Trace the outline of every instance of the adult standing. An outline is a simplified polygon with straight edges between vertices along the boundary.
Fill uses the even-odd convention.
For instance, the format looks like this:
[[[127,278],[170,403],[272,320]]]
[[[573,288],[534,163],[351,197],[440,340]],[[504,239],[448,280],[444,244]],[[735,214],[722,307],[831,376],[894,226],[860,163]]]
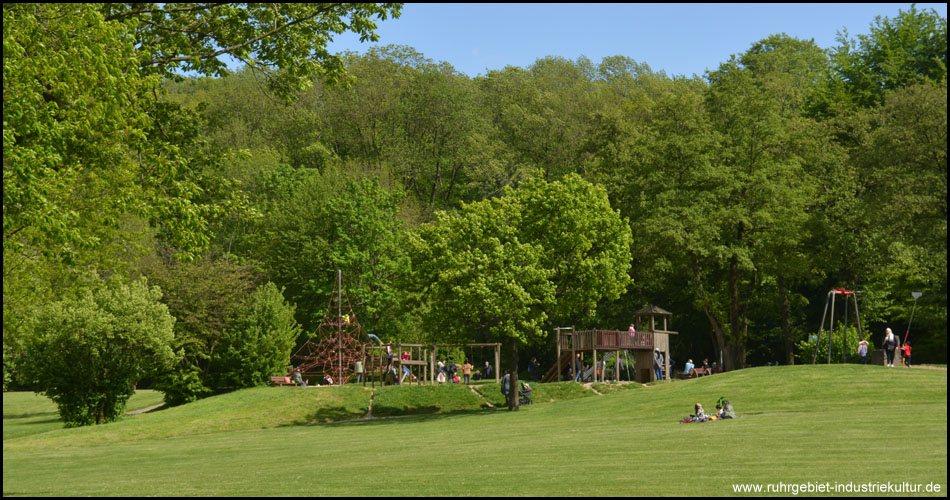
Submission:
[[[510,402],[509,401],[511,390],[510,372],[507,370],[505,370],[504,375],[501,381],[501,391],[503,395],[504,395],[506,399],[506,403]]]
[[[485,361],[485,363],[484,367],[482,371],[482,378],[485,380],[490,379],[492,375],[492,366],[491,366],[489,361]]]
[[[886,355],[886,366],[893,367],[894,356],[900,340],[895,336],[890,328],[886,328],[886,333],[883,344]]]
[[[663,362],[663,358],[657,346],[654,353],[654,369],[656,377],[656,380],[662,380],[663,378],[662,370]]]
[[[470,363],[467,359],[462,366],[462,372],[465,384],[468,385],[470,384],[470,380],[471,372],[474,367]]]
[[[864,365],[867,361],[868,343],[866,340],[861,340],[859,343],[859,347],[858,352],[860,360],[860,364]]]
[[[538,363],[536,357],[532,357],[530,362],[528,366],[528,370],[531,377],[534,382],[538,382],[539,378],[539,370],[540,368]]]
[[[574,381],[580,382],[581,380],[584,368],[583,363],[582,354],[577,352],[574,362]]]

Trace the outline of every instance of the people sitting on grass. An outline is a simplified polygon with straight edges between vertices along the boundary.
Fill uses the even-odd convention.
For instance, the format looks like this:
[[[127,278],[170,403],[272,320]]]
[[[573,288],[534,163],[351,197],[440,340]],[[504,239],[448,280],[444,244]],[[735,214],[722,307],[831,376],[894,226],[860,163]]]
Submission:
[[[724,399],[724,397],[720,397],[717,404],[721,405],[722,409],[722,414],[720,419],[732,419],[736,418],[735,412],[732,406],[729,401]]]
[[[728,419],[736,419],[735,411],[729,401],[724,399],[724,397],[720,397],[716,405],[717,412],[713,415],[706,415],[701,403],[696,403],[694,407],[694,414],[682,419],[680,423],[706,422]]]

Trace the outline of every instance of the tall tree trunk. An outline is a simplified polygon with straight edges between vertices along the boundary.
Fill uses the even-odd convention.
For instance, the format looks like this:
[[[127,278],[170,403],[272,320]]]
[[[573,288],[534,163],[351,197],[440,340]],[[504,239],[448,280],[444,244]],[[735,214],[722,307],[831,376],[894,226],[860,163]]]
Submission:
[[[741,336],[741,330],[742,326],[740,320],[738,282],[739,278],[738,257],[734,255],[730,259],[728,279],[729,313],[729,326],[730,334],[728,339],[729,347],[727,353],[729,354],[728,359],[724,359],[723,370],[733,370],[737,368],[740,360],[738,358],[738,340]]]
[[[786,365],[794,365],[794,361],[792,335],[790,325],[790,304],[788,290],[784,275],[778,274],[778,284],[782,302],[782,321],[783,341],[785,349],[786,361]]]
[[[704,289],[699,265],[698,258],[694,252],[690,252],[690,257],[695,285],[698,294],[705,314],[710,323],[715,349],[713,362],[724,359],[724,353],[726,346],[726,337],[720,322],[716,318]]]
[[[519,355],[518,354],[518,339],[509,336],[510,347],[509,356],[510,386],[508,397],[508,409],[511,411],[519,411],[519,402],[518,389],[520,386],[518,378]]]

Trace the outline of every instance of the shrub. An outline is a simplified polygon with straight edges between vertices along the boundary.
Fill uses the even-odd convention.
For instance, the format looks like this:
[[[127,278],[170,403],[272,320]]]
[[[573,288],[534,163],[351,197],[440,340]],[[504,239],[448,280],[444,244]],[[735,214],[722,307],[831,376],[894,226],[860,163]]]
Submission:
[[[150,288],[143,278],[128,284],[98,281],[79,292],[78,298],[54,302],[40,308],[33,327],[34,335],[28,346],[27,373],[38,388],[55,402],[67,427],[112,422],[123,414],[127,400],[134,393],[134,382],[174,363],[176,356],[172,349],[174,319],[160,301],[161,291],[156,287]]]

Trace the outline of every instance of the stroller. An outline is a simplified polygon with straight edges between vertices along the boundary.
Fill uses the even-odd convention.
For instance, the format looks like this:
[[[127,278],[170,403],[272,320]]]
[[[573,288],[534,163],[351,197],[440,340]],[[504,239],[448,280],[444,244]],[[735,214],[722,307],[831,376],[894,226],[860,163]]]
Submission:
[[[531,393],[532,395],[533,389],[527,384],[521,381],[521,388],[518,392],[519,398],[519,405],[533,404],[533,402],[530,398]]]

